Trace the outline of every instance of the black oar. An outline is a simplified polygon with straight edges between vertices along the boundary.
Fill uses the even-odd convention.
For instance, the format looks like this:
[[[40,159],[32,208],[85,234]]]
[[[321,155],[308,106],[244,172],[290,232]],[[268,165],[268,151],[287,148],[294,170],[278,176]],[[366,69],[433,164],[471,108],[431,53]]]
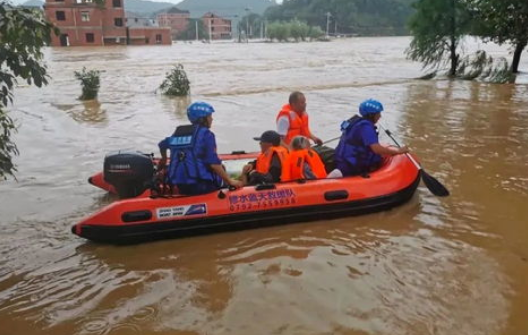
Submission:
[[[450,194],[446,187],[443,185],[436,179],[430,175],[423,169],[421,165],[417,163],[413,157],[407,153],[406,155],[416,167],[419,171],[421,175],[422,180],[426,186],[435,196],[444,197]],[[402,147],[393,136],[391,132],[387,129],[380,125],[379,125],[381,129],[383,129],[387,135],[391,138],[398,147]]]
[[[316,144],[315,146],[321,146],[329,143],[339,139],[342,137],[340,136],[327,140],[320,144]]]

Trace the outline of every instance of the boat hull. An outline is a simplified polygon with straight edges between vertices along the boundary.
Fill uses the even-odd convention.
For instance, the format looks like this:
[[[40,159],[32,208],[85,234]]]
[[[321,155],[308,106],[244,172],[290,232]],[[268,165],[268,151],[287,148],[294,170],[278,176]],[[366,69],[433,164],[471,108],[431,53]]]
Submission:
[[[189,236],[302,222],[325,220],[342,217],[366,214],[390,209],[406,202],[413,196],[420,180],[420,173],[405,156],[396,156],[391,159],[379,170],[370,174],[367,178],[359,176],[339,179],[327,179],[307,181],[299,181],[261,186],[249,186],[237,191],[222,190],[209,194],[197,196],[157,197],[141,197],[117,201],[72,227],[72,232],[81,237],[94,241],[108,243],[135,243],[153,240],[185,237]]]

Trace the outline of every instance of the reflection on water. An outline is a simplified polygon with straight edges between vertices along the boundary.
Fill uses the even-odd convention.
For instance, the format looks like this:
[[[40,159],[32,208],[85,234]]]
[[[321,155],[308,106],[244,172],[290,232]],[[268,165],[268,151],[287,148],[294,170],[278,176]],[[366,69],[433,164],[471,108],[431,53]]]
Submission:
[[[16,140],[22,155],[17,158],[19,182],[2,182],[0,196],[0,334],[32,334],[438,334],[526,334],[525,312],[528,305],[528,229],[523,220],[527,215],[528,176],[525,165],[528,160],[528,85],[500,85],[446,80],[430,81],[413,80],[420,75],[419,65],[408,62],[402,56],[409,38],[360,38],[326,43],[280,44],[176,44],[168,48],[129,47],[49,49],[46,54],[53,82],[46,88],[18,87],[12,114],[21,125]],[[390,211],[365,216],[130,246],[99,245],[81,240],[70,233],[70,225],[117,199],[85,183],[88,177],[101,169],[105,153],[123,148],[156,153],[157,143],[186,121],[186,107],[191,101],[206,100],[215,106],[213,129],[220,152],[259,149],[251,138],[274,126],[276,114],[292,90],[302,89],[307,97],[312,131],[324,140],[338,136],[340,122],[354,113],[359,102],[370,97],[381,99],[385,106],[383,122],[417,154],[427,172],[443,182],[453,194],[448,198],[435,198],[423,185],[409,203]],[[193,89],[191,98],[171,98],[153,93],[175,62],[184,64]],[[72,72],[84,67],[103,70],[98,101],[78,102],[80,90]],[[494,47],[494,54],[505,54],[505,50]]]
[[[74,107],[66,111],[75,121],[82,122],[104,126],[108,121],[105,111],[101,107],[101,103],[97,100],[91,100],[87,101],[82,101],[82,106],[71,106]]]
[[[186,122],[187,116],[187,108],[192,102],[191,96],[179,97],[174,97],[162,96],[162,106],[163,110],[170,114],[175,116],[179,122]]]

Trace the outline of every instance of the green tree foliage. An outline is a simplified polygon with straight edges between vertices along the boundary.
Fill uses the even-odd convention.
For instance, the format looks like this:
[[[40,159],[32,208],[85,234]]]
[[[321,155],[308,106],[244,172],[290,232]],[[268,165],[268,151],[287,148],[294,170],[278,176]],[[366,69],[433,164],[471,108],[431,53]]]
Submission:
[[[413,60],[422,62],[424,67],[437,70],[441,67],[449,64],[449,76],[455,76],[460,57],[459,50],[459,46],[461,39],[469,30],[471,23],[471,17],[467,8],[460,0],[419,0],[414,5],[416,11],[410,19],[409,24],[413,38],[409,47],[406,52],[408,57]]]
[[[513,48],[513,58],[511,66],[511,71],[517,74],[522,52],[528,44],[528,0],[466,0],[475,18],[474,34],[480,36],[485,40],[493,41],[499,44],[510,43]]]
[[[81,96],[78,98],[81,100],[91,100],[97,98],[98,93],[100,86],[100,71],[94,70],[86,71],[86,67],[83,67],[82,72],[76,71],[74,73],[75,77],[81,82],[82,92]]]
[[[291,0],[283,1],[282,5],[268,8],[264,15],[269,21],[289,21],[295,18],[306,23],[310,26],[318,26],[326,32],[327,22],[327,13],[330,13],[328,25],[330,34],[390,35],[407,33],[406,23],[413,10],[410,5],[416,0]]]
[[[180,96],[180,97],[189,95],[190,91],[190,83],[188,79],[185,71],[182,64],[178,64],[170,71],[172,72],[167,73],[166,78],[160,86],[159,88],[163,94],[173,96]]]
[[[466,80],[472,80],[476,79],[487,82],[496,83],[513,83],[515,80],[515,76],[511,71],[508,63],[505,58],[494,59],[483,50],[478,50],[475,54],[466,56],[461,59],[458,65],[457,72],[457,77]]]
[[[309,35],[310,29],[310,27],[305,23],[295,19],[289,23],[290,29],[290,34],[292,38],[296,41],[300,40],[305,41]]]
[[[320,37],[324,34],[322,30],[318,27],[310,27],[305,23],[298,20],[293,20],[289,22],[273,22],[267,26],[267,37],[271,40],[276,40],[280,42],[285,42],[291,40],[299,41],[300,40],[305,41],[308,39],[316,39]]]
[[[317,26],[312,26],[314,27],[310,27],[309,36],[312,39],[318,39],[322,37],[325,34],[321,28]]]
[[[274,22],[270,24],[269,24],[267,28],[267,37],[272,40],[277,40],[281,42],[287,41],[290,35],[289,26],[288,24],[278,22]]]
[[[48,75],[45,67],[42,62],[42,47],[50,43],[52,33],[58,34],[58,30],[44,20],[40,12],[29,9],[14,8],[5,2],[0,1],[0,179],[6,179],[8,175],[14,176],[16,169],[12,161],[12,156],[18,154],[17,146],[11,141],[11,133],[17,130],[14,123],[7,113],[6,108],[9,102],[12,102],[12,91],[18,78],[40,87],[47,84]]]

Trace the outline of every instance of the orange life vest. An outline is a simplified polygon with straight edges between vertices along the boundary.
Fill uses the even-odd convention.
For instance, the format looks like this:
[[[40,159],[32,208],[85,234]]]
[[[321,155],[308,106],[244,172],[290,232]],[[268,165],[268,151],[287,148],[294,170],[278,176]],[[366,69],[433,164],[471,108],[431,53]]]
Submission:
[[[302,179],[306,179],[304,172],[304,163],[306,162],[310,167],[313,173],[316,177],[318,179],[326,178],[327,175],[324,164],[319,156],[314,150],[310,149],[303,149],[290,152],[291,176],[292,180]]]
[[[290,175],[290,166],[289,153],[287,149],[281,146],[273,146],[268,150],[264,153],[261,153],[258,157],[256,163],[256,171],[263,174],[269,173],[271,165],[272,158],[274,153],[276,153],[280,160],[281,164],[281,174],[280,181],[283,182],[291,180]]]
[[[284,116],[288,117],[289,121],[289,127],[288,132],[285,137],[284,142],[289,145],[291,140],[296,136],[301,135],[306,137],[311,138],[311,133],[309,129],[309,122],[308,115],[305,111],[300,117],[296,112],[292,110],[290,105],[286,103],[282,108],[277,117],[276,120],[277,121]]]

